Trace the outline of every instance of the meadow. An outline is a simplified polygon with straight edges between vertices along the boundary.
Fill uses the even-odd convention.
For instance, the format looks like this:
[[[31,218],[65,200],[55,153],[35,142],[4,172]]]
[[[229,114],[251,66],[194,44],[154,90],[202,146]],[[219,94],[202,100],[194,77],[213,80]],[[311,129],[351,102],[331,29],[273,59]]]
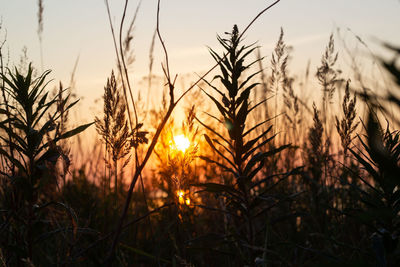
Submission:
[[[235,25],[216,36],[220,47],[209,47],[209,55],[216,62],[209,70],[180,84],[176,74],[171,72],[168,51],[160,29],[159,8],[157,15],[157,26],[149,56],[151,60],[155,42],[160,42],[163,53],[163,77],[154,77],[150,59],[149,73],[139,96],[128,70],[134,55],[132,46],[134,18],[131,22],[125,17],[126,5],[121,21],[115,24],[108,9],[108,15],[117,62],[109,76],[104,78],[102,112],[89,123],[72,126],[71,114],[78,106],[79,97],[61,84],[56,85],[48,78],[50,71],[41,72],[32,63],[22,61],[20,66],[8,66],[4,50],[7,39],[0,42],[0,266],[373,266],[400,266],[399,236],[400,232],[400,89],[399,44],[380,43],[392,55],[391,59],[376,58],[380,72],[376,74],[383,82],[367,83],[368,77],[355,65],[352,70],[341,71],[336,65],[341,56],[334,33],[327,40],[317,69],[306,68],[303,75],[290,73],[291,48],[286,42],[283,28],[270,55],[262,55],[259,43],[247,39],[245,34],[257,20],[275,6],[279,0],[262,10],[243,29]],[[163,92],[161,102],[153,106],[148,103],[152,86]],[[89,147],[82,136],[91,132]],[[311,91],[314,97],[306,97]]]

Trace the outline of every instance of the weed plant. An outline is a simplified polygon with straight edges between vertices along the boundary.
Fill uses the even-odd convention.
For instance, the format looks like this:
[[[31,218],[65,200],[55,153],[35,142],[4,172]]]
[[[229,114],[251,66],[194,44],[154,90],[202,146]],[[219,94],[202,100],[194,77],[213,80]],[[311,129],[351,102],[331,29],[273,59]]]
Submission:
[[[382,66],[393,80],[391,91],[378,95],[348,79],[351,75],[336,68],[340,59],[333,34],[329,39],[319,66],[313,71],[308,65],[304,79],[290,73],[290,46],[285,43],[282,29],[268,65],[262,54],[262,48],[254,44],[244,44],[243,35],[258,16],[242,31],[235,25],[231,31],[217,38],[223,52],[217,53],[215,47],[208,50],[217,64],[177,96],[177,77],[171,74],[167,49],[160,31],[158,6],[157,27],[151,44],[148,88],[160,79],[151,79],[156,37],[164,53],[164,82],[159,89],[164,92],[161,108],[149,110],[148,103],[141,103],[147,96],[142,94],[136,100],[128,69],[133,60],[132,48],[133,30],[138,8],[123,37],[127,0],[119,29],[115,28],[108,8],[117,59],[117,71],[109,77],[104,88],[103,116],[94,118],[100,141],[89,151],[97,151],[78,166],[69,158],[74,156],[69,141],[92,124],[85,124],[70,130],[68,113],[77,102],[61,84],[53,96],[47,89],[49,70],[37,76],[31,64],[22,64],[20,70],[6,68],[0,53],[0,264],[7,266],[263,266],[399,266],[400,152],[399,116],[390,110],[399,110],[400,71],[398,65],[400,49],[390,44],[382,44],[396,55],[392,61],[380,60]],[[190,97],[189,91],[195,96],[190,98],[183,125],[178,125],[174,112],[180,102]],[[303,96],[305,90],[311,90],[312,78],[318,85],[322,98],[311,103]],[[189,139],[189,146],[181,151],[173,139],[181,133]],[[43,2],[39,1],[39,37],[43,30]],[[367,111],[365,117],[358,114],[363,108]],[[216,75],[210,79],[206,77],[210,72]],[[280,1],[261,11],[260,15]],[[197,85],[201,90],[193,92]]]

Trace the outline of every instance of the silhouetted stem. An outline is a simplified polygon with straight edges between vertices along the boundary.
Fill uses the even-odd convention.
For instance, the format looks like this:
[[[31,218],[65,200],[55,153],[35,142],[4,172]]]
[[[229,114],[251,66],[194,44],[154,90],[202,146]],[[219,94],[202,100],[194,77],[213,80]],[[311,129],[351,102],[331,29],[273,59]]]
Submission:
[[[225,57],[229,55],[229,53],[226,54],[224,58],[210,69],[203,75],[179,97],[175,103],[174,100],[174,84],[175,80],[171,81],[168,59],[168,53],[159,30],[159,22],[160,0],[158,0],[157,13],[157,33],[165,54],[166,66],[163,70],[168,82],[170,97],[170,103],[167,112],[159,126],[157,128],[156,132],[141,164],[136,168],[135,173],[130,185],[123,210],[120,217],[112,244],[108,255],[104,263],[107,266],[111,266],[115,251],[115,249],[118,243],[123,226],[123,221],[125,220],[130,203],[132,198],[133,190],[140,175],[151,155],[162,131],[173,111],[176,106],[185,95],[201,81],[213,70],[214,70]],[[239,38],[240,39],[243,35],[260,16],[279,2],[281,0],[277,0],[257,14],[254,19],[250,22],[242,33]],[[107,0],[106,1],[109,17],[111,24],[111,19]]]
[[[122,231],[123,222],[125,219],[128,211],[132,196],[135,185],[140,175],[151,155],[157,142],[160,135],[172,112],[176,105],[173,103],[168,109],[167,113],[160,124],[154,136],[143,161],[138,167],[135,172],[134,176],[130,185],[123,210],[120,217],[113,241],[113,242],[106,260],[105,263],[107,266],[111,266],[112,261],[114,254],[116,246],[118,243],[120,235]]]
[[[71,257],[69,261],[59,263],[60,265],[73,262],[73,260],[83,255],[89,250],[95,247],[101,243],[102,241],[106,240],[112,236],[115,232],[113,231],[100,238],[92,243],[87,247]],[[168,203],[161,206],[150,211],[143,215],[125,224],[122,228],[125,229],[137,223],[153,214],[158,212],[164,208],[169,207],[173,205],[175,205],[175,203]]]
[[[2,81],[1,87],[2,95],[6,109],[7,117],[8,121],[8,125],[9,129],[12,129],[11,124],[11,115],[9,107],[8,101],[5,94],[5,83],[4,79],[1,79]],[[0,74],[5,76],[4,71],[3,58],[1,50],[3,46],[5,41],[0,45]],[[12,138],[10,134],[8,134],[9,142],[9,148],[11,157],[14,158],[14,150],[13,145]],[[12,176],[15,176],[15,165],[13,164],[10,165],[12,166],[8,166],[11,168],[11,172]]]

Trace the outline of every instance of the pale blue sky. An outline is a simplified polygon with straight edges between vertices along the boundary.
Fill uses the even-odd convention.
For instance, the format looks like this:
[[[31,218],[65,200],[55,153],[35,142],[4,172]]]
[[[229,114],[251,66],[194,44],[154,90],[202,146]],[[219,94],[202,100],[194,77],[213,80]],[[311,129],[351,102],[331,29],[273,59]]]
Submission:
[[[400,23],[400,4],[398,0],[284,0],[259,19],[245,37],[250,42],[258,40],[264,54],[269,56],[279,35],[280,27],[284,27],[286,43],[294,46],[293,69],[299,69],[307,64],[308,59],[317,64],[328,40],[329,34],[339,27],[345,32],[348,27],[367,42],[374,51],[379,46],[371,40],[376,38],[400,45],[399,27]],[[88,105],[93,99],[101,96],[106,78],[115,64],[114,53],[104,0],[44,0],[44,29],[43,36],[44,68],[53,70],[52,78],[68,82],[76,57],[80,56],[76,77],[78,95],[84,96]],[[256,0],[203,0],[199,1],[187,0],[163,0],[161,12],[161,30],[170,54],[172,73],[189,73],[205,71],[213,62],[207,53],[207,45],[218,49],[215,34],[230,30],[235,22],[241,29],[262,9],[274,1]],[[7,48],[12,62],[18,62],[23,47],[27,46],[29,58],[40,68],[39,43],[37,33],[37,0],[0,0],[0,16],[7,33]],[[157,0],[143,0],[136,25],[134,42],[136,58],[132,71],[134,79],[139,80],[141,76],[147,74],[149,49],[152,35],[155,27]],[[123,0],[110,0],[113,15],[117,22],[122,10]],[[160,73],[161,49],[156,45],[155,73]],[[130,17],[134,12],[138,1],[131,1],[129,9]],[[0,37],[5,36],[2,30]],[[352,34],[346,34],[350,39]]]

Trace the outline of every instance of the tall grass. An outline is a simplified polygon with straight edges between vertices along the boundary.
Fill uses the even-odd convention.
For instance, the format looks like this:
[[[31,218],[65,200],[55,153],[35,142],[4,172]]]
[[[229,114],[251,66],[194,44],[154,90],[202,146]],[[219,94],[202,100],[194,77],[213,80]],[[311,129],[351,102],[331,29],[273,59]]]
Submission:
[[[52,220],[41,214],[50,206],[60,206],[70,213],[73,225],[75,222],[74,215],[68,207],[63,204],[51,200],[57,188],[58,181],[53,169],[59,158],[68,162],[68,158],[59,144],[62,140],[72,137],[88,128],[91,124],[82,125],[72,130],[64,131],[62,122],[66,112],[78,102],[69,103],[69,95],[63,98],[59,94],[51,99],[46,91],[46,78],[50,72],[46,71],[37,78],[33,78],[33,67],[29,65],[26,75],[20,74],[16,68],[13,72],[8,70],[0,75],[3,84],[1,88],[3,100],[0,111],[7,118],[0,123],[2,146],[0,150],[3,164],[1,169],[2,181],[1,197],[4,214],[2,228],[3,252],[7,260],[7,264],[20,265],[23,258],[27,261],[40,261],[38,254],[44,248],[39,245],[45,235],[53,235],[49,233],[52,226]],[[77,229],[75,224],[74,233]],[[16,251],[14,246],[19,247]],[[65,108],[55,108],[61,106]],[[50,223],[45,221],[50,219]]]
[[[400,152],[399,117],[389,110],[399,108],[400,71],[397,62],[400,52],[398,48],[384,43],[396,55],[393,61],[381,61],[381,65],[393,79],[392,90],[379,96],[349,80],[350,74],[336,69],[340,59],[333,34],[329,39],[319,66],[313,71],[308,64],[304,79],[290,72],[290,46],[285,43],[283,29],[268,61],[262,56],[262,47],[247,43],[244,35],[257,18],[279,1],[262,10],[241,32],[235,24],[230,32],[217,37],[222,53],[213,47],[209,51],[216,64],[178,95],[178,78],[170,68],[168,51],[160,26],[160,1],[158,1],[157,27],[151,44],[148,88],[158,80],[151,78],[156,40],[160,43],[163,54],[164,83],[159,86],[164,95],[160,106],[149,110],[138,88],[134,88],[128,69],[133,60],[132,47],[133,31],[140,4],[129,24],[125,23],[129,0],[125,1],[119,26],[114,25],[110,11],[109,20],[114,40],[117,65],[104,86],[103,113],[95,118],[96,127],[102,143],[89,151],[100,151],[78,169],[69,158],[74,156],[68,140],[92,125],[86,124],[70,130],[68,114],[76,102],[61,84],[53,96],[47,89],[48,71],[36,77],[32,65],[23,66],[26,72],[7,69],[3,64],[3,53],[0,57],[0,133],[0,262],[6,266],[101,266],[217,266],[398,266],[400,262],[399,233],[399,202]],[[300,90],[319,90],[310,87],[313,80],[322,89],[321,100],[309,103]],[[187,99],[183,124],[178,124],[174,111]],[[179,150],[174,137],[181,134],[190,140],[189,148]],[[365,107],[366,118],[358,113]],[[123,176],[123,169],[133,168]]]

